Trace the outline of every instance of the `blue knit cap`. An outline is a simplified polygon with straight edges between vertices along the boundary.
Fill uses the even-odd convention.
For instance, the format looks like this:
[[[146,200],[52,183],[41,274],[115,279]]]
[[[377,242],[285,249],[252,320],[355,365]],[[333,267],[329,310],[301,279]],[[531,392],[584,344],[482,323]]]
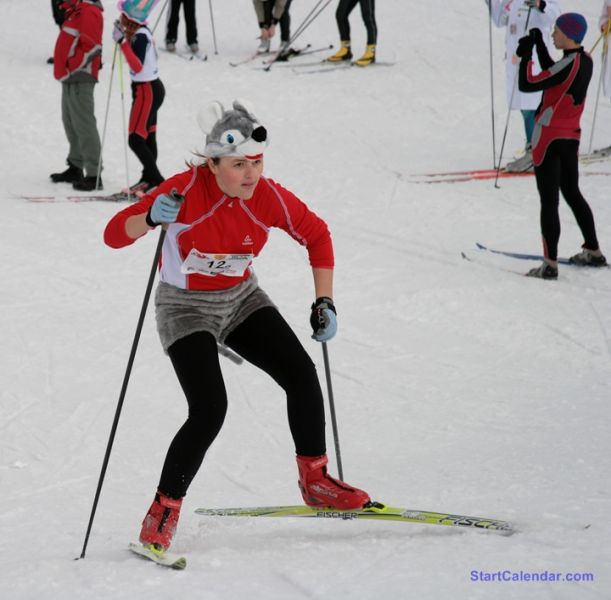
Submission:
[[[584,17],[578,13],[564,13],[556,20],[556,26],[570,39],[579,44],[581,43],[585,36],[587,31],[587,23]]]

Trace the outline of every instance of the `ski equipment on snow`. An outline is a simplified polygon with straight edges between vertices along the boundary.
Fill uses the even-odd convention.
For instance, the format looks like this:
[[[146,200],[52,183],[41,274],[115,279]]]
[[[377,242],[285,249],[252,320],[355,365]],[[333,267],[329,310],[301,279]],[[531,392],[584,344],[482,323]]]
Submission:
[[[526,260],[543,261],[544,259],[543,255],[537,254],[533,254],[521,253],[509,251],[504,251],[490,248],[480,243],[476,243],[477,250],[486,251],[492,253],[518,259]],[[560,258],[560,256],[557,260],[558,263],[567,265],[571,263],[569,258]]]
[[[159,550],[152,545],[146,545],[130,542],[127,548],[132,552],[161,566],[167,567],[178,570],[182,570],[186,567],[187,563],[186,557],[177,554]]]
[[[515,532],[514,527],[508,522],[502,520],[446,513],[417,510],[390,506],[376,502],[373,502],[363,508],[356,510],[341,510],[329,508],[318,508],[301,505],[294,505],[266,507],[236,508],[201,508],[194,510],[198,514],[206,516],[237,517],[305,517],[310,518],[352,520],[367,519],[385,521],[398,521],[408,523],[417,523],[464,527],[511,534]]]
[[[454,183],[494,179],[497,177],[497,169],[475,169],[471,170],[432,173],[416,174],[410,175],[410,182],[419,184],[422,183],[430,184],[445,183]],[[534,176],[534,171],[518,172],[512,172],[502,169],[498,174],[498,178],[517,178]],[[611,172],[581,172],[580,176],[611,176]]]

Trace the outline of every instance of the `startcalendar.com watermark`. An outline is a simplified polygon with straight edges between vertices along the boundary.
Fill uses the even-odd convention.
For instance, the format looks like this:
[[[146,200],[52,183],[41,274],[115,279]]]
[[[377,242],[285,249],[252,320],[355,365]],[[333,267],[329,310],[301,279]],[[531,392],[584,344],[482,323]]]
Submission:
[[[593,573],[585,572],[574,572],[552,571],[545,570],[541,571],[508,570],[492,571],[470,570],[470,580],[473,582],[498,582],[502,583],[537,582],[553,583],[558,582],[592,582],[596,579]]]

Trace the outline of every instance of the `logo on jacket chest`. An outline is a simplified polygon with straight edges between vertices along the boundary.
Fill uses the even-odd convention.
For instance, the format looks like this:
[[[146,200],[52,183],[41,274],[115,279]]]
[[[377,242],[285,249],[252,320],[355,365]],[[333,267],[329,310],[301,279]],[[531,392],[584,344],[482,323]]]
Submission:
[[[248,233],[244,238],[242,242],[242,246],[252,246],[254,243],[250,235]]]

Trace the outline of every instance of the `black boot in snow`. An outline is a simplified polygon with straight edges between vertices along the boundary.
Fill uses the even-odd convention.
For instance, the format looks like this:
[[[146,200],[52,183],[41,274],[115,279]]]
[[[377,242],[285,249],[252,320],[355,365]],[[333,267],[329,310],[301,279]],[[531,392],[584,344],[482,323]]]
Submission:
[[[68,162],[69,166],[68,169],[60,173],[52,173],[50,176],[51,180],[56,183],[60,182],[73,183],[79,181],[83,178],[83,170],[75,166]]]
[[[103,190],[103,186],[101,178],[99,180],[96,188],[96,181],[99,177],[95,176],[87,176],[73,183],[73,187],[75,190],[84,191]]]

